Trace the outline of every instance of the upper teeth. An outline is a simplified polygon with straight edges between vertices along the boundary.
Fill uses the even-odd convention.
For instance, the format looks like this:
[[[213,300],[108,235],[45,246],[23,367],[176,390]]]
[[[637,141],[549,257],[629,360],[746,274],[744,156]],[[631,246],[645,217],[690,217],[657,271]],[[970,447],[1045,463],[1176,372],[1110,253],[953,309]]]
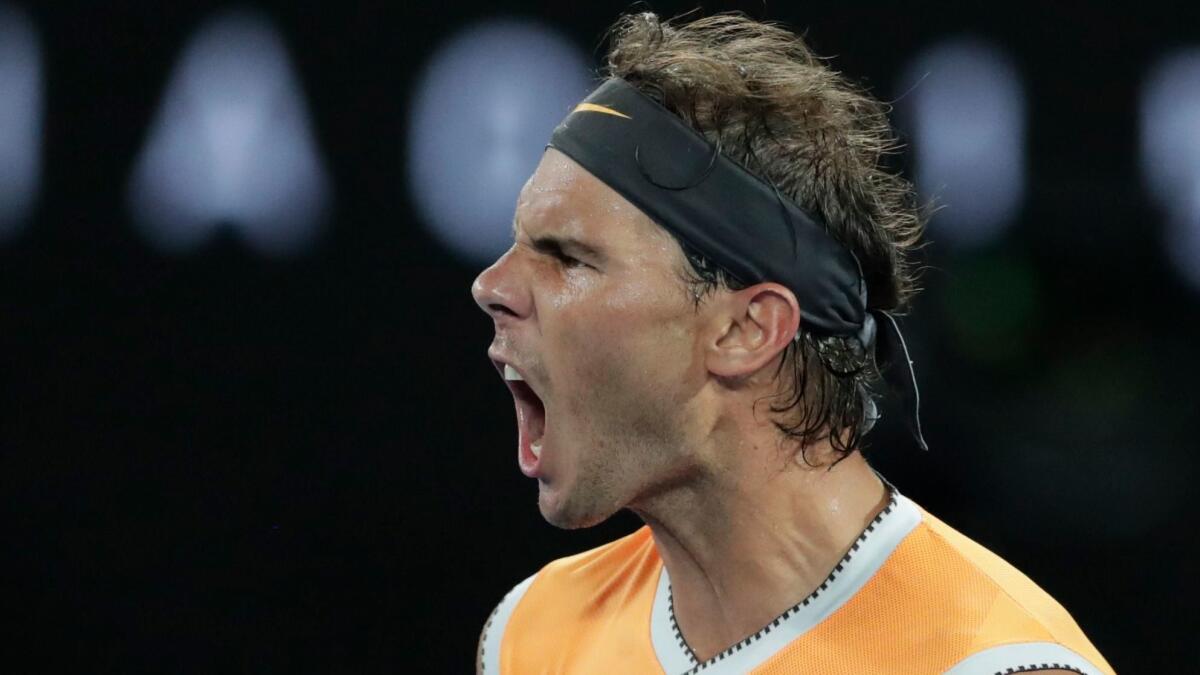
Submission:
[[[523,381],[523,378],[519,372],[514,369],[511,365],[506,364],[504,370],[504,380],[514,380]]]

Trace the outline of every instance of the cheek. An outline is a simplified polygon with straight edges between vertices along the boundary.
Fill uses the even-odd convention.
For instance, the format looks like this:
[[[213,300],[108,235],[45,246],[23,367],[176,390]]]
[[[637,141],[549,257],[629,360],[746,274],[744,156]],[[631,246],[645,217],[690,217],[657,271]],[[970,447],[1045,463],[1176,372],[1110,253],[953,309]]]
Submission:
[[[651,399],[676,399],[672,387],[685,380],[692,361],[693,344],[688,317],[680,315],[678,308],[643,297],[640,303],[630,301],[625,295],[611,301],[564,309],[555,341],[564,359],[560,372],[571,379],[566,388],[574,393],[563,402],[573,406],[572,413],[589,413],[583,409],[601,406],[610,410],[626,405],[643,406]]]
[[[564,360],[559,371],[572,380],[567,387],[578,395],[590,393],[596,394],[606,392],[622,377],[618,370],[636,355],[630,353],[629,333],[618,328],[613,319],[594,312],[582,313],[578,317],[565,314],[561,332],[554,339],[559,353]]]

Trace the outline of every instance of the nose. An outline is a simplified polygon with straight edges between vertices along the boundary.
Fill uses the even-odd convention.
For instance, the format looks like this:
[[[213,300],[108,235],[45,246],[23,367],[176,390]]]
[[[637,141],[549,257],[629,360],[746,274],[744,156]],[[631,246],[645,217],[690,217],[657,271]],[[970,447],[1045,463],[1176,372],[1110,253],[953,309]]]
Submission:
[[[473,282],[471,289],[474,300],[481,309],[497,321],[507,318],[523,318],[528,316],[532,309],[532,300],[523,275],[519,269],[517,247],[514,246],[493,264],[481,272]]]

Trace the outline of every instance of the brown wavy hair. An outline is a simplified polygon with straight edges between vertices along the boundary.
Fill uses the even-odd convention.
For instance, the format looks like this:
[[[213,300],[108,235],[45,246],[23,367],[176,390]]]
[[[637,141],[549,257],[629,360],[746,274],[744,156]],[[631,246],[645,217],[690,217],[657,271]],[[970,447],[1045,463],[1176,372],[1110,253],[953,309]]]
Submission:
[[[720,147],[724,153],[776,187],[825,223],[831,235],[852,251],[861,263],[868,291],[868,306],[902,314],[918,289],[913,256],[928,216],[908,181],[886,166],[886,160],[900,149],[887,118],[888,107],[832,69],[806,45],[802,38],[784,27],[730,12],[691,20],[663,20],[650,11],[622,16],[610,29],[604,76],[620,77],[652,97]],[[786,348],[775,377],[788,370],[771,406],[777,428],[797,442],[806,462],[808,446],[827,437],[840,459],[863,446],[865,421],[880,375],[872,354],[854,338],[817,336],[805,330],[802,318],[800,337]],[[680,275],[698,308],[717,289],[738,289],[743,287],[710,261],[680,241],[689,265]]]

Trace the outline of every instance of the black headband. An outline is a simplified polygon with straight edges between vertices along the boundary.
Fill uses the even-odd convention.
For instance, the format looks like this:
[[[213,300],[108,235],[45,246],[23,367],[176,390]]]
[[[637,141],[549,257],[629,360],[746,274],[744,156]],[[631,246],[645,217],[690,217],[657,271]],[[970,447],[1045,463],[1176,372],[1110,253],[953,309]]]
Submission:
[[[855,335],[862,327],[866,313],[866,292],[857,261],[802,209],[714,147],[677,117],[618,77],[605,81],[556,128],[549,145],[568,155],[652,218],[745,285],[771,280],[792,289],[802,307],[806,328],[825,335]]]
[[[856,257],[827,233],[823,224],[779,191],[729,157],[667,109],[618,77],[606,80],[568,115],[554,131],[549,146],[561,151],[736,280],[748,285],[768,281],[780,283],[793,291],[802,310],[803,328],[818,335],[856,337],[865,348],[877,347],[888,362],[904,359],[911,376],[899,385],[912,405],[910,424],[921,448],[926,448],[918,423],[919,398],[906,347],[893,318],[880,310],[867,310],[866,284]],[[886,314],[885,326],[895,331],[894,339],[876,340],[876,321],[871,314]]]

